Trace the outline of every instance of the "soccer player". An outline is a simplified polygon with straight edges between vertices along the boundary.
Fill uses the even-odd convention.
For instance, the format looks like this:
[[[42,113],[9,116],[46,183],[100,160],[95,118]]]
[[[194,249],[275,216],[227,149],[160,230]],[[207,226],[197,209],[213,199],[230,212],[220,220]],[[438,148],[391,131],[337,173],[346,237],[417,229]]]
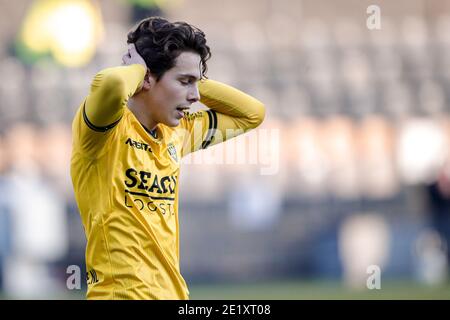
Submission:
[[[141,21],[128,35],[128,51],[122,58],[123,65],[102,70],[94,78],[88,96],[81,104],[73,122],[73,146],[71,164],[71,174],[74,190],[86,236],[87,299],[189,299],[189,291],[180,271],[178,207],[178,187],[180,160],[185,155],[231,138],[262,123],[265,113],[264,105],[254,98],[230,86],[205,78],[206,62],[210,56],[204,32],[184,22],[172,23],[160,17],[151,17]],[[190,105],[199,100],[207,109],[193,113],[189,111]]]

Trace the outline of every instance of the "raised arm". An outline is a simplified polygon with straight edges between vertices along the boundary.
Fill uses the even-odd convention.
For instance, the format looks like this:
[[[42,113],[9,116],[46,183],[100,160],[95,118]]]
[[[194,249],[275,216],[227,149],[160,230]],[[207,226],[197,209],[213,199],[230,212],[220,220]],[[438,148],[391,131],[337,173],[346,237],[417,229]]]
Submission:
[[[182,156],[200,149],[205,149],[210,146],[225,141],[243,133],[260,125],[264,119],[265,115],[265,107],[260,101],[241,91],[225,84],[212,80],[201,80],[199,84],[200,101],[210,109],[187,115],[181,123],[182,128],[187,132],[182,152]]]
[[[94,77],[89,94],[84,107],[84,116],[89,125],[94,129],[106,130],[114,125],[121,117],[123,113],[123,108],[130,97],[140,90],[145,75],[147,71],[144,60],[137,54],[134,44],[130,44],[128,52],[123,58],[123,65],[118,67],[108,68],[101,71]]]
[[[249,95],[237,89],[217,81],[207,79],[199,82],[199,89],[201,98],[200,101],[212,110],[220,114],[220,121],[218,121],[218,129],[222,131],[228,129],[241,129],[246,130],[255,128],[261,124],[264,119],[265,113],[265,107],[261,102]]]

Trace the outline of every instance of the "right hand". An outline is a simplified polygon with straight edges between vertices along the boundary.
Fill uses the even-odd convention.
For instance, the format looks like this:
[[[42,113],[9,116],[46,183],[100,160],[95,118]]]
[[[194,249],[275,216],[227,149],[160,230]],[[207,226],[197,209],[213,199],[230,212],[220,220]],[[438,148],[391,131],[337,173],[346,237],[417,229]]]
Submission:
[[[122,57],[122,65],[142,64],[146,69],[147,68],[146,64],[144,60],[139,54],[137,51],[134,43],[130,43],[132,44],[128,44],[128,51]]]

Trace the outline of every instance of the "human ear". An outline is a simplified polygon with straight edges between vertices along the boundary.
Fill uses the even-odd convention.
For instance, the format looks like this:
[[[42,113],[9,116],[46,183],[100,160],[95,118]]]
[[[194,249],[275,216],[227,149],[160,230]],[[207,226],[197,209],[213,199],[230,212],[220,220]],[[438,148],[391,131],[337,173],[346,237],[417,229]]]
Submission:
[[[142,87],[143,90],[149,90],[153,87],[156,82],[156,80],[154,76],[152,74],[148,68],[147,71],[147,72],[144,78],[144,81]]]
[[[142,90],[148,90],[150,89],[152,85],[151,82],[151,78],[149,70],[147,68],[146,76],[145,74],[144,80],[142,86]]]

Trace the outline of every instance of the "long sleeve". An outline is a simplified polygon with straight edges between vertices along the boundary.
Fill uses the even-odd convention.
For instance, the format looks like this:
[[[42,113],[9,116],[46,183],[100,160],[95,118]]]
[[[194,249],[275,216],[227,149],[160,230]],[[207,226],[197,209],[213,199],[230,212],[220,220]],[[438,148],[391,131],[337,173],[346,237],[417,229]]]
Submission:
[[[90,92],[86,100],[85,109],[85,119],[95,128],[107,128],[119,120],[123,113],[123,108],[130,97],[135,94],[138,89],[141,85],[145,75],[146,71],[145,67],[141,65],[136,64],[128,66],[123,66],[104,69],[95,76],[92,83]]]
[[[97,158],[106,150],[104,147],[115,130],[113,129],[119,122],[122,117],[127,100],[139,89],[146,73],[145,67],[136,64],[134,65],[117,67],[105,69],[99,72],[94,78],[91,85],[91,89],[88,96],[81,104],[75,117],[72,125],[74,141],[75,151],[82,151],[84,155],[93,158]]]
[[[190,153],[230,139],[260,125],[264,119],[265,113],[265,107],[261,102],[247,94],[232,87],[214,80],[203,80],[199,82],[200,102],[209,108],[209,110],[203,110],[186,116],[181,123],[181,127],[186,130],[182,156]]]
[[[227,118],[223,118],[218,124],[218,129],[249,129],[256,128],[263,121],[265,114],[265,107],[261,102],[251,96],[225,84],[212,80],[205,80],[199,82],[199,89],[201,97],[201,102],[211,109],[222,115],[230,116]],[[233,123],[228,123],[229,120]]]

